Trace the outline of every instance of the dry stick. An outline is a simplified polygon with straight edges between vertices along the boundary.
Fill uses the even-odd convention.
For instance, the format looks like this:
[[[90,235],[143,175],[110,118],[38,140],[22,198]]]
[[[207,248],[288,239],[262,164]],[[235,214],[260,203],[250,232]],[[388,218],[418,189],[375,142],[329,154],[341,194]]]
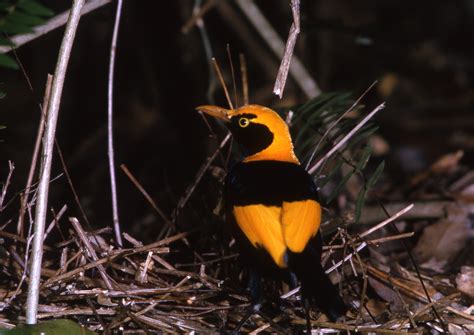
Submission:
[[[229,107],[229,108],[233,110],[234,108],[230,98],[230,96],[226,85],[222,74],[219,66],[215,58],[212,58],[211,61],[213,64],[216,72],[221,84],[225,94]]]
[[[377,81],[374,81],[358,98],[333,124],[328,127],[328,128],[321,137],[318,142],[311,154],[311,155],[305,168],[308,169],[311,164],[313,159],[321,144],[329,135],[332,129],[348,114],[355,108],[371,89],[376,85]]]
[[[202,0],[195,0],[193,10],[193,16],[189,21],[195,22],[199,30],[205,53],[206,60],[212,59],[213,55],[212,47],[208,33],[203,21],[202,16],[206,11],[206,5],[210,8],[215,4],[215,0],[209,0],[202,8],[201,6]],[[214,96],[214,92],[216,88],[216,76],[210,63],[209,66],[209,82],[206,94],[207,99],[210,104],[215,104]],[[186,33],[184,30],[181,32]],[[195,21],[192,19],[195,18]]]
[[[248,105],[249,103],[248,79],[248,74],[245,56],[243,54],[239,54],[241,76],[242,83],[242,87],[243,101],[244,105]]]
[[[291,60],[296,42],[297,37],[300,31],[300,0],[291,0],[291,7],[293,19],[293,22],[290,28],[290,31],[285,48],[284,55],[282,59],[278,73],[275,82],[273,93],[281,98],[285,87],[288,74],[290,66]]]
[[[402,245],[407,252],[407,254],[414,268],[422,287],[428,302],[431,303],[432,301],[431,297],[429,294],[421,275],[418,265],[404,240],[401,240]],[[434,306],[432,306],[432,311],[435,316],[440,322],[443,330],[447,333],[447,328],[444,321],[439,314]],[[390,215],[383,204],[380,199],[377,199],[381,207],[387,216],[391,216]],[[400,235],[400,231],[396,225],[392,222],[391,225],[392,229],[396,231]]]
[[[433,307],[436,305],[441,305],[450,301],[454,299],[459,298],[460,294],[459,291],[448,296],[441,298],[436,301],[429,303],[421,307],[412,315],[413,319],[415,319],[419,316],[426,313],[427,312]],[[397,331],[401,331],[410,320],[406,319],[401,322],[401,323],[397,329]],[[445,308],[448,309],[449,307]]]
[[[67,209],[67,205],[65,204],[55,216],[55,214],[53,210],[53,215],[54,215],[53,219],[46,230],[45,234],[44,235],[44,239],[45,241],[47,237],[51,231],[61,218],[63,216]]]
[[[148,202],[158,214],[165,222],[168,226],[172,224],[170,220],[164,212],[158,207],[156,203],[148,193],[139,182],[129,170],[124,163],[119,166],[122,170],[127,176],[135,186],[142,194]]]
[[[51,92],[50,102],[48,108],[46,126],[43,142],[43,150],[42,155],[44,159],[43,164],[41,168],[35,217],[34,237],[31,258],[30,279],[26,307],[26,324],[36,324],[37,320],[37,311],[39,296],[39,292],[41,269],[43,250],[43,240],[47,210],[48,195],[51,169],[55,135],[61,97],[68,63],[82,8],[84,4],[84,0],[74,0],[62,42],[55,71]]]
[[[230,133],[229,132],[225,138],[222,141],[220,145],[216,150],[205,162],[201,167],[198,172],[193,183],[187,188],[185,194],[179,201],[174,213],[173,217],[173,221],[175,221],[180,211],[185,205],[194,191],[197,186],[207,170],[211,164],[217,156],[223,147],[224,147],[231,137]]]
[[[108,152],[109,168],[111,189],[113,224],[116,242],[120,248],[123,246],[118,211],[117,196],[116,179],[113,142],[113,95],[114,73],[114,69],[116,54],[117,41],[123,0],[118,0],[111,44],[110,51],[108,83]]]
[[[404,233],[391,236],[384,237],[370,240],[366,240],[363,242],[367,242],[370,245],[375,245],[390,241],[398,240],[399,239],[408,238],[414,236],[414,232],[407,232],[409,233]],[[346,246],[342,244],[338,244],[340,245],[331,245],[323,246],[323,250],[327,250],[342,249]]]
[[[0,46],[0,54],[7,53],[31,41],[48,33],[53,30],[58,28],[62,26],[67,22],[69,15],[69,11],[66,11],[52,18],[42,25],[34,27],[32,32],[24,34],[17,35],[11,38],[12,45],[4,46]],[[111,0],[93,0],[86,3],[83,7],[81,11],[81,15],[84,15],[111,2]]]
[[[3,204],[6,194],[9,184],[10,184],[12,175],[15,168],[14,165],[11,161],[8,161],[9,167],[9,171],[5,182],[2,188],[2,190],[0,194],[0,212],[4,210]]]
[[[233,84],[234,98],[235,107],[238,108],[239,104],[238,102],[238,98],[236,84],[236,79],[235,74],[232,57],[231,53],[230,46],[231,45],[227,44],[226,48],[229,64],[231,70],[232,84]]]
[[[90,257],[94,261],[98,261],[98,257],[93,247],[77,219],[73,217],[69,219],[78,236],[83,243]],[[106,286],[109,290],[113,290],[114,288],[102,264],[97,264],[97,268]]]
[[[389,223],[392,222],[413,208],[414,204],[409,205],[387,219],[376,225],[364,232],[359,235],[359,238],[362,238],[376,231],[383,227]]]
[[[25,281],[28,271],[27,266],[29,259],[29,252],[30,244],[32,240],[32,236],[30,236],[32,227],[32,225],[29,226],[28,238],[26,241],[25,254],[24,259],[24,268],[20,280],[16,289],[11,297],[4,302],[6,308],[12,301],[13,301],[20,292],[22,286],[24,281]]]
[[[52,278],[48,279],[42,286],[46,287],[56,282],[62,281],[74,276],[82,272],[98,266],[98,265],[107,263],[112,261],[118,258],[123,257],[134,254],[143,252],[160,247],[160,246],[171,243],[177,240],[181,240],[191,233],[189,232],[183,232],[175,235],[153,243],[141,247],[130,249],[123,249],[115,254],[96,260],[98,261],[91,262],[83,266],[77,268],[68,272]]]
[[[406,302],[402,295],[401,294],[397,286],[393,285],[392,281],[391,280],[389,281],[392,287],[393,292],[394,291],[401,302],[404,310],[408,317],[413,328],[413,329],[417,329],[417,325]]]
[[[18,221],[17,226],[17,232],[19,236],[23,236],[24,226],[24,216],[34,176],[36,169],[37,161],[41,146],[41,140],[43,135],[45,122],[46,114],[48,107],[53,77],[51,74],[48,74],[46,84],[45,91],[43,99],[42,111],[37,133],[33,154],[25,190],[21,197],[20,204],[20,209]]]
[[[193,8],[193,14],[189,20],[185,23],[181,29],[182,34],[187,34],[191,29],[194,25],[199,25],[199,21],[201,20],[202,22],[202,17],[211,9],[213,8],[216,2],[216,0],[208,0],[201,8],[200,4],[201,0],[199,0],[194,3],[199,3],[197,7],[196,5],[194,10]]]
[[[284,44],[274,29],[263,15],[259,9],[252,0],[236,0],[236,3],[271,49],[278,58],[284,58],[285,46]],[[292,65],[289,67],[289,71],[295,81],[308,98],[312,98],[319,95],[321,91],[314,80],[309,74],[300,61],[296,56],[292,56]]]
[[[385,107],[384,102],[378,106],[369,114],[360,121],[354,128],[335,145],[334,145],[330,151],[326,153],[323,157],[310,168],[309,167],[308,173],[312,174],[333,154],[338,150],[361,128],[371,119],[374,115]]]

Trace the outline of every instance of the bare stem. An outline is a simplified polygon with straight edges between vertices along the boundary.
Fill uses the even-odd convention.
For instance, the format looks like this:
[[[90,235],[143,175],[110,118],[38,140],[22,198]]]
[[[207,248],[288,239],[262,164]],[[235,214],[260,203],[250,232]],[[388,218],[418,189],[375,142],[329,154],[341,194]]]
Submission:
[[[114,231],[117,244],[121,247],[123,246],[118,211],[116,180],[113,140],[113,93],[114,73],[114,69],[116,54],[117,41],[123,1],[122,0],[118,0],[117,4],[115,20],[111,45],[110,52],[108,86],[108,147],[109,169],[111,185],[112,209]]]
[[[81,10],[84,4],[84,0],[74,0],[63,38],[54,75],[43,140],[43,148],[42,152],[43,160],[40,172],[40,179],[38,189],[38,196],[35,215],[34,237],[32,249],[29,287],[26,308],[26,320],[27,324],[36,324],[37,320],[37,313],[39,294],[41,267],[43,252],[43,244],[45,224],[47,212],[48,195],[53,152],[55,135],[58,116],[62,92],[69,59],[75,35],[81,14]]]
[[[291,58],[292,58],[297,37],[300,31],[300,0],[291,0],[291,6],[293,18],[293,23],[291,26],[289,36],[286,44],[284,53],[275,82],[273,93],[281,98],[282,98],[288,74],[290,68]]]
[[[36,140],[29,172],[26,185],[25,190],[21,198],[20,210],[19,217],[17,225],[17,233],[21,236],[23,236],[24,226],[24,216],[34,176],[36,169],[38,157],[40,151],[41,145],[41,140],[43,136],[46,114],[48,107],[51,90],[52,81],[53,77],[51,74],[48,74],[46,83],[45,92],[43,99],[42,111]]]
[[[327,153],[307,171],[311,174],[314,173],[326,160],[338,150],[346,144],[350,138],[368,122],[377,112],[381,110],[385,107],[384,102],[378,106],[369,114],[360,121],[351,131],[334,146],[333,146],[331,150]]]
[[[285,45],[277,33],[252,0],[236,0],[236,3],[271,49],[278,58],[283,58],[285,53]],[[299,59],[295,55],[292,58],[291,66],[289,66],[289,71],[296,83],[309,99],[319,95],[321,92],[316,82],[310,75]]]

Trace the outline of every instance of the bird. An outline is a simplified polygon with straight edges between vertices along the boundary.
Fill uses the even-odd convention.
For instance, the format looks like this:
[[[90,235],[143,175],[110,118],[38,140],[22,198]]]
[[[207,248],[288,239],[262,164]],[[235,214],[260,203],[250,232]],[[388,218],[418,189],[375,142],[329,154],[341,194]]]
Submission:
[[[224,199],[228,221],[231,222],[232,231],[239,248],[243,260],[250,270],[250,301],[253,307],[259,306],[262,296],[262,278],[272,274],[294,283],[295,277],[301,284],[301,293],[309,322],[308,306],[316,306],[333,321],[345,315],[347,308],[338,291],[325,273],[321,264],[322,240],[320,231],[321,215],[321,207],[318,200],[317,189],[312,177],[301,165],[295,153],[288,125],[274,110],[260,105],[249,104],[235,109],[228,109],[211,105],[198,106],[197,110],[225,122],[234,139],[241,146],[244,158],[229,169],[225,179]]]

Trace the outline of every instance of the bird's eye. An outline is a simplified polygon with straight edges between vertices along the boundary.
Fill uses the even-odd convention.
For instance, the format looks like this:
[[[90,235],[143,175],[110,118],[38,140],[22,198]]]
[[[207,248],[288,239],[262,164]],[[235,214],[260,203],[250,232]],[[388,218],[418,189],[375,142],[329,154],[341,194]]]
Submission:
[[[239,121],[239,126],[243,128],[247,127],[250,123],[249,119],[247,118],[240,118]]]

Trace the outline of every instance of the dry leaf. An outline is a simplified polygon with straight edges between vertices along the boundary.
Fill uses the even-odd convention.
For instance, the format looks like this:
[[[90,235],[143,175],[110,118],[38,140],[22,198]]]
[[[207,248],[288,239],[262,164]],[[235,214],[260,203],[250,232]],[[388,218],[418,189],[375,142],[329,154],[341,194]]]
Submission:
[[[422,262],[421,267],[437,272],[443,272],[460,251],[463,249],[470,238],[474,237],[474,231],[470,217],[474,211],[473,205],[460,203],[458,204],[449,204],[446,208],[448,214],[446,218],[441,219],[435,223],[425,228],[420,239],[414,249],[413,252],[417,259]]]
[[[460,273],[456,276],[456,281],[457,287],[459,290],[473,298],[474,298],[474,267],[464,266],[463,266]]]

